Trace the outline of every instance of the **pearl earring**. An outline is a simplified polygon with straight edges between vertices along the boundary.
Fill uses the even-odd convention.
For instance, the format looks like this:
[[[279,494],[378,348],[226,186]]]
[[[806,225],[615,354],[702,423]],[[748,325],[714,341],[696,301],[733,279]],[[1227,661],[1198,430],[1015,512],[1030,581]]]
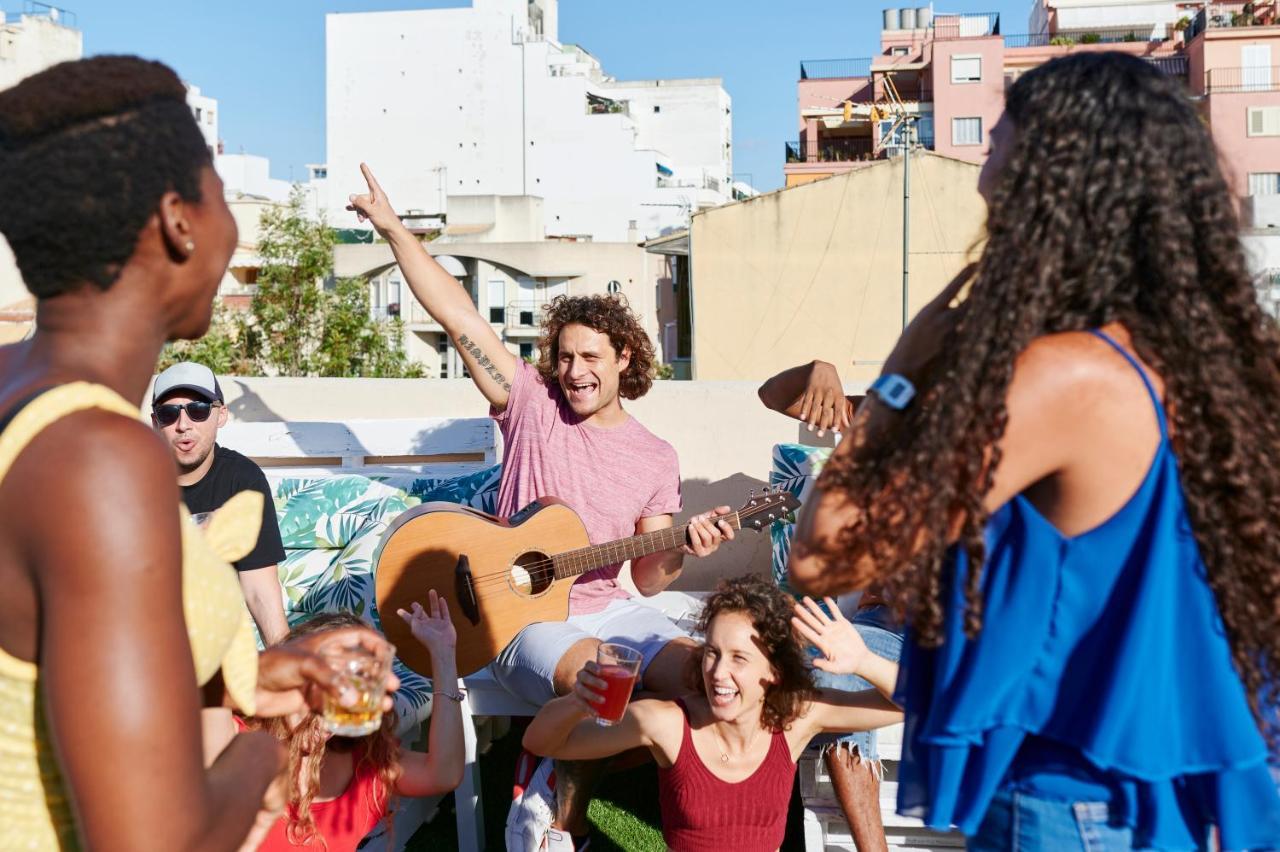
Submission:
[[[188,240],[185,244],[185,250],[189,252],[194,252],[195,248],[195,242]]]

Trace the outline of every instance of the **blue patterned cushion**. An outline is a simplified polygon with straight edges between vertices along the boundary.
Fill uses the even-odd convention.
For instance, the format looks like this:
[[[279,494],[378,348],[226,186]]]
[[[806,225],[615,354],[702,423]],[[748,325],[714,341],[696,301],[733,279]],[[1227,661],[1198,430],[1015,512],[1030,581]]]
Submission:
[[[770,485],[791,492],[803,503],[811,492],[818,473],[832,452],[832,448],[818,447],[790,443],[776,445],[773,449],[773,462],[770,474]],[[771,528],[773,576],[779,587],[788,593],[796,595],[787,582],[787,562],[796,525],[789,520],[774,521]]]
[[[400,513],[420,503],[440,500],[468,505],[492,513],[501,471],[500,465],[453,479],[426,479],[409,475],[367,477],[348,474],[316,478],[285,478],[273,483],[276,508],[286,555],[278,569],[290,625],[297,625],[322,612],[348,611],[367,619],[381,630],[380,616],[376,608],[373,557],[383,534]],[[394,669],[403,683],[395,698],[402,731],[422,722],[430,712],[430,682],[396,661]]]

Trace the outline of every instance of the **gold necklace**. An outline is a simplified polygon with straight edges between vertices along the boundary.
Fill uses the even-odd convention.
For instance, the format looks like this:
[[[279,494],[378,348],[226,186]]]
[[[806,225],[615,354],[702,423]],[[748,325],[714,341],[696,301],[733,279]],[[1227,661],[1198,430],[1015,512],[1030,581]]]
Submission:
[[[719,745],[725,746],[720,753],[720,760],[722,764],[727,764],[729,760],[728,748],[716,725],[712,724],[712,728]],[[748,754],[759,734],[759,728],[757,728],[743,752]]]

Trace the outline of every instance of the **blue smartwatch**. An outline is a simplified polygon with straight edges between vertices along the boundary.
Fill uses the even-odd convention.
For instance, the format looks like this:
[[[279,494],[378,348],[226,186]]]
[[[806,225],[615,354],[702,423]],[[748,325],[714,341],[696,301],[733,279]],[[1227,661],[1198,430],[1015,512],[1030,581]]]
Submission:
[[[893,409],[900,411],[906,408],[915,396],[916,391],[912,383],[902,375],[896,374],[881,374],[870,387],[869,392],[875,393],[882,403]]]

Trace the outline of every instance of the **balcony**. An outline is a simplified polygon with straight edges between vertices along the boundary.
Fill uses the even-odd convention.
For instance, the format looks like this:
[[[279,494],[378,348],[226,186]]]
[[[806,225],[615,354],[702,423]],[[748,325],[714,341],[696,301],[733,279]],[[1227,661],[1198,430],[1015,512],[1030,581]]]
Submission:
[[[990,12],[982,13],[964,13],[958,14],[936,13],[933,20],[933,38],[937,40],[945,40],[986,37],[1000,34],[1000,13]]]
[[[1242,6],[1240,11],[1232,11],[1224,9],[1213,14],[1207,14],[1206,9],[1201,9],[1185,28],[1183,41],[1188,44],[1195,38],[1207,30],[1262,26],[1273,26],[1280,24],[1275,5],[1265,6],[1258,4],[1256,10],[1245,13]]]
[[[871,57],[860,58],[829,59],[823,60],[808,60],[800,62],[800,79],[833,79],[866,78],[871,77]]]
[[[540,332],[540,328],[543,317],[542,303],[530,301],[515,301],[508,304],[505,310],[505,332],[508,337],[536,337]]]
[[[1158,33],[1149,26],[1140,28],[1121,28],[1090,30],[1068,30],[1050,33],[1004,35],[1004,48],[1009,49],[1099,44],[1138,43],[1162,43],[1168,41],[1173,37],[1170,27],[1162,27]]]
[[[873,159],[874,147],[870,137],[849,137],[811,140],[790,141],[785,143],[785,163],[850,162]]]
[[[1244,68],[1210,68],[1206,74],[1206,93],[1211,94],[1246,93],[1280,91],[1280,66],[1256,66]]]

